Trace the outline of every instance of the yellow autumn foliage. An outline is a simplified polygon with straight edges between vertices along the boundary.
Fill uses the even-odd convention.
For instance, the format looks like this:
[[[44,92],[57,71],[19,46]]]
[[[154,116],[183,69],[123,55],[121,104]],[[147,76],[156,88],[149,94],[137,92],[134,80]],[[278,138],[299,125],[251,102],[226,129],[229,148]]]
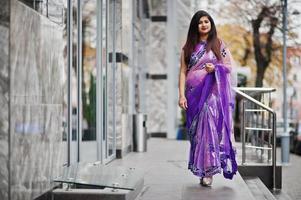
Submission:
[[[219,37],[223,39],[228,46],[234,58],[238,65],[242,67],[250,67],[251,71],[251,76],[247,82],[247,86],[255,86],[256,72],[257,69],[254,55],[254,51],[252,37],[252,33],[248,31],[244,28],[238,25],[229,24],[225,24],[217,27],[219,35]],[[282,83],[282,46],[274,40],[273,48],[272,59],[265,73],[263,83],[264,87],[279,87]],[[266,43],[266,39],[265,35],[261,35],[261,41],[263,45]],[[249,54],[246,59],[244,59],[246,51],[249,51]],[[262,49],[263,53],[264,51],[263,47]]]

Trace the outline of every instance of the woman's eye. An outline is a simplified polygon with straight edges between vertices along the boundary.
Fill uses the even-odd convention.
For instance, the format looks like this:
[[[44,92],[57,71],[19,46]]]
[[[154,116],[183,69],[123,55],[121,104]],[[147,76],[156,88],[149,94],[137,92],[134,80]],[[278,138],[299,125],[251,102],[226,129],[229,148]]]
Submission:
[[[199,24],[208,24],[210,22],[208,21],[203,21],[201,22],[197,23]]]

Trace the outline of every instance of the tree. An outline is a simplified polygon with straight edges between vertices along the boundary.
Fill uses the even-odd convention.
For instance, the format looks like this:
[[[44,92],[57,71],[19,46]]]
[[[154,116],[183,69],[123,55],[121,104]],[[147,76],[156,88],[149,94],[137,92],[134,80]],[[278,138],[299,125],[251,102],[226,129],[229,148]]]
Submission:
[[[263,83],[264,74],[271,61],[271,57],[273,49],[272,48],[273,42],[273,38],[272,38],[279,20],[278,19],[278,18],[274,16],[279,12],[278,6],[274,5],[272,6],[268,6],[270,7],[264,6],[262,7],[260,13],[251,21],[252,25],[253,33],[253,44],[255,56],[255,58],[257,65],[257,71],[255,87],[261,87],[263,86],[262,81]],[[260,35],[261,35],[259,30],[263,23],[264,18],[265,19],[267,20],[268,31],[266,33],[266,41],[264,42],[260,39]]]
[[[250,67],[252,76],[246,81],[248,81],[247,85],[252,85],[253,81],[255,83],[256,78],[257,64],[255,60],[255,55],[253,45],[253,38],[252,33],[241,26],[233,24],[225,24],[218,27],[219,36],[224,40],[229,47],[231,51],[231,53],[238,65],[242,66],[246,66]],[[278,86],[282,83],[278,81],[282,78],[281,71],[281,61],[282,63],[281,50],[282,50],[280,42],[275,41],[273,44],[273,52],[272,56],[271,61],[268,68],[267,67],[266,73],[274,75],[272,76],[268,76],[264,77],[264,84]],[[261,35],[261,40],[265,40],[265,35]]]
[[[223,8],[224,17],[232,18],[234,24],[238,24],[246,29],[246,34],[243,36],[246,42],[253,45],[254,55],[255,60],[256,64],[256,74],[255,87],[263,87],[263,82],[264,76],[268,68],[272,62],[273,55],[278,51],[277,55],[279,55],[279,51],[281,51],[281,45],[279,45],[281,40],[282,32],[281,26],[282,24],[282,8],[281,1],[257,0],[242,1],[240,0],[231,0],[228,2],[227,9]],[[252,52],[248,46],[246,46],[244,56],[239,60],[246,61],[250,55],[251,56],[250,52]],[[289,39],[293,39],[297,35],[289,31]],[[287,30],[293,30],[292,25],[292,20],[288,20],[290,28]],[[248,39],[248,34],[251,34],[252,37],[251,44]],[[277,56],[277,60],[281,61],[281,57]],[[287,9],[292,11],[294,9]]]

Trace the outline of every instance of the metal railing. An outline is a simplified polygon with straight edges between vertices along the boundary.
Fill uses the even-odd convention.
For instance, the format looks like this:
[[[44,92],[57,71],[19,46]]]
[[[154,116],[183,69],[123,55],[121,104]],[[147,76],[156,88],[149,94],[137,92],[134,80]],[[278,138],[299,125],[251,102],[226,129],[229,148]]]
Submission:
[[[277,188],[276,187],[276,113],[271,107],[271,92],[275,92],[275,88],[259,88],[240,87],[233,88],[236,93],[243,98],[242,101],[242,114],[241,130],[242,152],[242,165],[246,165],[247,153],[248,149],[248,155],[252,157],[254,162],[254,153],[255,155],[255,161],[260,163],[265,163],[265,152],[267,152],[267,157],[266,161],[268,164],[272,164],[273,174],[273,189]],[[258,151],[260,154],[259,156]]]

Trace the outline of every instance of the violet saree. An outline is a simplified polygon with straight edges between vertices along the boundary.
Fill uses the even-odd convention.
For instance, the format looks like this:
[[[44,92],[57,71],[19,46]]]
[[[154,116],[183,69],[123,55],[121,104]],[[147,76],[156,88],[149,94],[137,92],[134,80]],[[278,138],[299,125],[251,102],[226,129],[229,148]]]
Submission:
[[[237,165],[235,157],[235,151],[232,146],[231,139],[232,129],[232,120],[233,98],[230,81],[231,63],[232,58],[230,52],[222,42],[221,49],[222,60],[218,60],[212,51],[206,51],[206,41],[198,44],[191,56],[187,71],[185,89],[185,93],[188,107],[186,111],[186,124],[190,141],[190,151],[188,167],[194,175],[201,177],[208,177],[223,171],[224,178],[232,179],[237,170]],[[204,68],[206,63],[213,63],[215,67],[215,71],[209,74]]]

